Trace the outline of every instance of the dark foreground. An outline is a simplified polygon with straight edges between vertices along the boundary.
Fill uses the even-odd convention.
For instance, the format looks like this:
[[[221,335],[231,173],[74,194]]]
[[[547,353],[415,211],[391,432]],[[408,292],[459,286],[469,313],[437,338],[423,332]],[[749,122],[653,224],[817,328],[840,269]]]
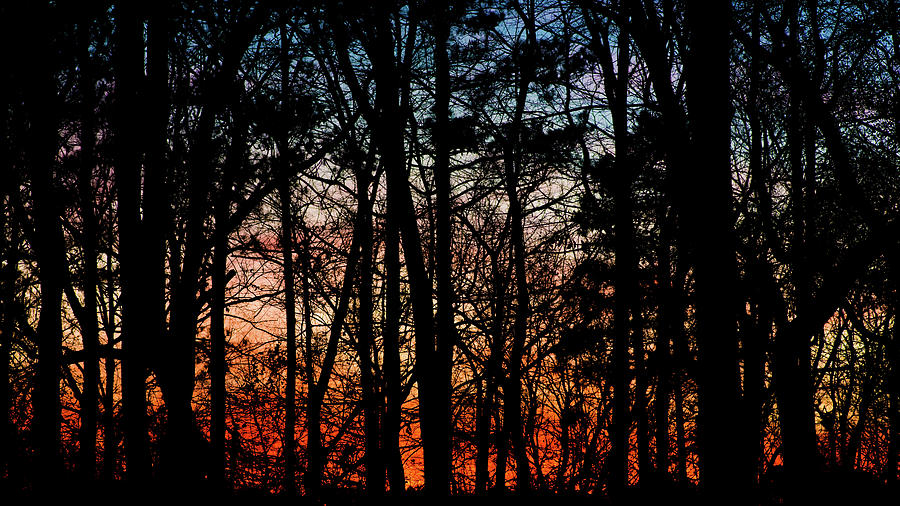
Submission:
[[[811,484],[801,488],[782,481],[776,476],[749,492],[729,494],[714,499],[693,485],[670,483],[626,489],[619,497],[611,498],[605,495],[532,493],[518,494],[459,495],[438,499],[425,496],[421,491],[409,490],[403,496],[378,499],[350,489],[325,489],[316,497],[304,496],[288,497],[257,489],[221,490],[203,482],[174,485],[155,482],[137,488],[121,481],[108,483],[84,481],[68,477],[56,482],[25,488],[13,487],[7,482],[0,482],[0,504],[15,504],[32,499],[87,500],[109,502],[169,505],[170,501],[224,504],[364,505],[385,503],[401,506],[456,504],[468,506],[499,506],[503,504],[540,504],[548,506],[598,506],[626,504],[723,504],[746,505],[807,504],[818,506],[827,505],[900,505],[900,485],[887,486],[875,480],[869,474],[857,472],[826,473],[811,480]]]

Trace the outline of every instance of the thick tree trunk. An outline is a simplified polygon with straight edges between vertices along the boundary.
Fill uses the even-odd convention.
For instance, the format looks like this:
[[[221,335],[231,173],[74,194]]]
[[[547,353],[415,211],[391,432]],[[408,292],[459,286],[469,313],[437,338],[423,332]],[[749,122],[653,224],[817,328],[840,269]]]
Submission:
[[[638,356],[643,363],[643,355],[637,352],[643,348],[643,335],[634,322],[629,324],[629,315],[639,297],[635,281],[631,190],[633,170],[629,161],[629,135],[627,123],[627,99],[630,62],[630,36],[627,25],[619,26],[615,62],[608,26],[595,19],[586,6],[584,10],[590,28],[592,49],[600,60],[604,87],[610,106],[613,125],[615,148],[615,172],[612,176],[614,208],[615,292],[613,327],[613,410],[610,430],[612,438],[609,469],[609,494],[616,498],[628,484],[628,459],[630,443],[630,429],[627,348],[631,329],[635,353],[635,373],[640,375]],[[636,385],[635,411],[642,423],[639,429],[638,439],[640,444],[639,465],[641,471],[647,470],[645,460],[649,456],[646,431],[646,411],[643,391]]]
[[[400,242],[398,225],[396,218],[399,212],[396,208],[396,199],[389,189],[387,200],[387,211],[384,224],[385,304],[385,315],[383,333],[384,359],[383,365],[386,385],[386,410],[383,428],[384,446],[387,459],[387,469],[391,494],[396,496],[405,492],[405,476],[400,446],[401,411],[404,398],[401,381],[400,332],[401,307],[400,284]]]
[[[740,396],[738,377],[736,323],[737,310],[736,289],[736,259],[731,202],[730,125],[731,114],[729,53],[730,43],[730,5],[726,3],[706,4],[695,0],[687,5],[691,47],[688,62],[688,102],[691,128],[694,168],[682,167],[679,191],[683,197],[681,215],[692,252],[695,282],[695,305],[699,354],[700,419],[699,440],[702,463],[701,482],[710,501],[723,501],[745,496],[741,490],[747,485],[745,476],[739,474],[733,454],[734,427],[733,416],[738,411]]]
[[[165,333],[165,274],[166,234],[172,224],[168,213],[169,197],[167,184],[169,139],[168,128],[171,105],[169,89],[169,51],[172,34],[169,20],[171,0],[163,0],[154,3],[149,15],[147,52],[148,68],[148,88],[147,113],[148,119],[146,137],[148,144],[143,207],[144,267],[143,271],[147,277],[148,290],[145,295],[149,321],[156,340]]]
[[[33,406],[33,434],[38,467],[35,481],[39,487],[52,484],[62,470],[60,450],[60,378],[62,331],[62,295],[66,274],[65,247],[60,220],[59,196],[55,187],[54,168],[58,146],[56,118],[54,117],[56,94],[52,65],[51,35],[42,30],[42,26],[34,26],[36,41],[29,58],[34,67],[28,70],[29,80],[26,84],[25,99],[26,112],[30,125],[27,135],[26,158],[31,174],[31,191],[34,220],[34,236],[32,242],[37,257],[38,279],[40,286],[40,306],[37,333],[37,347],[38,359]],[[28,13],[34,18],[52,25],[52,12],[40,8]]]
[[[141,293],[146,289],[142,282],[141,266],[140,209],[141,175],[139,133],[134,119],[138,110],[138,91],[141,85],[143,61],[143,41],[141,21],[133,5],[121,4],[116,7],[117,46],[116,57],[117,143],[118,155],[116,171],[118,200],[119,240],[123,313],[122,320],[123,345],[122,390],[124,409],[127,477],[133,487],[138,487],[149,478],[150,468],[146,406],[146,368],[145,359],[147,322],[146,309],[142,307]]]
[[[166,235],[171,222],[167,209],[169,196],[166,183],[168,143],[168,127],[170,110],[169,89],[169,41],[171,36],[169,22],[170,0],[161,0],[150,9],[147,30],[147,66],[148,70],[146,112],[148,121],[142,133],[147,146],[147,153],[144,179],[139,259],[142,291],[139,297],[145,326],[147,353],[152,356],[161,356],[155,353],[149,353],[149,346],[158,347],[166,334],[166,286],[165,273]],[[193,372],[193,359],[191,365]]]
[[[171,321],[174,329],[172,333],[171,352],[162,366],[168,379],[162,383],[167,410],[167,439],[161,451],[161,472],[171,487],[181,487],[201,477],[203,469],[198,467],[197,453],[192,450],[197,442],[194,436],[194,416],[192,406],[195,376],[194,362],[197,333],[197,317],[200,309],[197,295],[201,284],[205,282],[201,277],[204,249],[206,245],[205,220],[208,215],[210,190],[209,181],[214,156],[210,142],[212,135],[215,111],[207,103],[200,115],[191,157],[192,167],[188,181],[188,213],[180,275],[175,283],[175,293],[173,297]]]
[[[517,50],[520,56],[516,88],[516,101],[512,120],[503,143],[504,187],[507,199],[511,231],[512,260],[514,269],[516,310],[514,315],[513,334],[508,370],[504,385],[503,434],[512,451],[516,467],[517,493],[527,493],[531,488],[531,472],[523,433],[522,414],[522,361],[525,356],[529,317],[531,312],[529,286],[527,276],[525,239],[524,234],[524,213],[518,192],[518,184],[521,173],[521,162],[523,120],[529,88],[534,78],[534,68],[537,48],[535,10],[532,2],[527,2],[525,8],[516,3],[516,8],[526,27],[527,43]],[[498,444],[498,461],[506,458],[505,448]],[[498,484],[506,479],[498,473]]]
[[[779,332],[775,350],[775,382],[784,453],[784,464],[788,482],[792,485],[786,491],[786,501],[793,503],[800,501],[810,482],[815,466],[816,446],[810,373],[809,342],[811,336],[800,330],[793,332]],[[805,200],[804,181],[805,177],[803,164],[802,91],[801,77],[797,72],[789,76],[792,85],[788,115],[789,160],[791,171],[792,234],[790,248],[792,279],[795,286],[795,306],[797,315],[807,315],[811,308],[811,276],[806,239]],[[790,18],[790,44],[797,45],[799,35],[798,12],[787,13]]]

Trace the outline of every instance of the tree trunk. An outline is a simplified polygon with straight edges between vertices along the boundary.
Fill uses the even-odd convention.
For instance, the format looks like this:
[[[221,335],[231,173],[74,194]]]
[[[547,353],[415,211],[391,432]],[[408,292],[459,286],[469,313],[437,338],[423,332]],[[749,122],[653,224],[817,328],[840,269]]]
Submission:
[[[15,438],[13,436],[15,430],[10,416],[10,368],[12,337],[15,330],[14,315],[14,305],[18,304],[16,287],[19,275],[18,271],[20,235],[14,203],[14,190],[18,184],[17,170],[13,167],[10,155],[11,147],[7,136],[8,128],[7,115],[0,119],[0,169],[11,175],[0,184],[0,236],[7,240],[0,244],[0,260],[5,263],[0,270],[0,409],[3,415],[0,424],[0,476],[4,476],[9,484],[13,485],[13,462]],[[3,95],[4,107],[8,106],[7,97]]]
[[[893,490],[897,486],[898,474],[898,462],[900,462],[900,249],[895,247],[890,259],[893,282],[893,324],[891,328],[891,340],[887,352],[890,371],[888,377],[887,386],[889,401],[889,441],[886,469],[886,481]]]
[[[761,137],[762,131],[759,110],[759,82],[760,78],[759,31],[759,4],[754,2],[752,13],[751,30],[749,103],[750,135],[750,170],[751,184],[760,217],[760,229],[757,240],[759,251],[754,267],[753,262],[749,262],[756,289],[750,300],[756,299],[750,318],[750,329],[742,331],[742,344],[744,367],[743,387],[744,391],[745,446],[744,471],[750,477],[752,485],[758,484],[764,425],[763,411],[765,352],[771,337],[772,319],[769,297],[771,293],[769,265],[766,257],[770,216],[767,176],[763,168]]]
[[[372,291],[373,283],[372,238],[373,234],[372,213],[372,204],[369,194],[371,175],[371,167],[359,160],[359,153],[356,154],[357,159],[352,162],[356,165],[357,177],[357,193],[360,246],[360,262],[358,292],[359,302],[359,328],[356,342],[361,374],[360,387],[365,424],[366,444],[365,458],[366,480],[366,490],[369,496],[380,496],[384,494],[385,476],[385,467],[380,444],[378,394],[373,374],[373,351],[374,347],[373,316],[373,300]]]
[[[444,496],[450,492],[443,485],[450,486],[452,479],[452,458],[453,418],[451,394],[452,388],[452,361],[456,335],[453,311],[454,293],[451,278],[452,262],[451,197],[450,192],[451,178],[449,138],[449,128],[450,74],[447,41],[449,37],[449,4],[447,0],[435,2],[434,16],[436,73],[435,80],[435,115],[436,123],[433,135],[433,142],[436,151],[435,156],[434,176],[436,181],[436,245],[435,258],[437,289],[435,379],[435,394],[440,396],[434,400],[434,418],[438,424],[434,436],[436,458],[433,478],[434,492]]]
[[[146,347],[146,309],[142,307],[141,294],[146,288],[142,283],[140,257],[140,209],[141,175],[139,137],[134,119],[138,112],[138,91],[142,81],[143,43],[141,20],[132,4],[116,5],[117,50],[115,54],[118,66],[116,74],[118,154],[116,170],[118,202],[119,238],[123,314],[122,319],[123,346],[122,391],[124,410],[127,477],[133,487],[138,487],[149,478],[150,466],[148,447],[148,429],[146,411],[146,367],[144,359]]]
[[[112,266],[112,237],[109,241],[109,250],[105,251],[108,281],[106,298],[108,302],[106,320],[104,324],[104,332],[106,337],[104,366],[105,378],[105,390],[103,398],[103,466],[102,475],[104,482],[109,483],[114,481],[118,466],[117,451],[117,437],[115,414],[115,389],[116,363],[114,357],[116,339],[115,338],[116,327],[115,323],[116,313],[114,276]]]
[[[785,500],[791,503],[800,501],[808,487],[815,464],[816,447],[814,427],[811,419],[813,415],[810,371],[809,342],[810,337],[799,328],[794,332],[779,332],[776,343],[775,370],[775,382],[781,426],[785,472],[791,485],[786,491]],[[806,234],[802,123],[801,118],[801,77],[795,73],[788,77],[791,83],[788,124],[789,159],[791,171],[792,234],[790,248],[792,279],[795,286],[796,315],[806,315],[811,310],[811,274],[808,264]],[[790,18],[790,44],[796,46],[799,35],[798,12],[787,13]]]
[[[671,273],[671,256],[665,206],[658,214],[661,231],[657,251],[658,293],[657,297],[658,303],[657,307],[659,321],[657,326],[656,353],[658,357],[656,396],[654,401],[656,425],[656,471],[662,479],[667,477],[669,465],[669,420],[670,396],[672,384],[671,341],[676,332],[674,313],[675,309]]]
[[[66,275],[65,247],[60,220],[59,196],[55,187],[54,167],[58,145],[56,119],[53,114],[56,95],[55,83],[53,78],[51,36],[37,29],[37,41],[30,58],[34,67],[29,71],[31,81],[26,84],[25,97],[26,112],[30,125],[27,136],[26,159],[30,169],[34,220],[34,233],[33,244],[36,251],[40,294],[40,304],[37,340],[38,359],[33,407],[33,433],[37,453],[38,475],[34,478],[39,486],[52,484],[62,470],[60,450],[60,377],[62,334],[62,292]],[[30,14],[49,23],[51,13],[39,10]]]
[[[627,121],[628,74],[630,65],[630,34],[626,25],[619,26],[615,63],[608,26],[595,19],[593,14],[585,2],[583,9],[590,29],[592,50],[600,60],[604,88],[611,108],[615,148],[615,172],[612,176],[614,208],[614,239],[615,261],[614,287],[615,291],[614,307],[613,376],[613,410],[610,430],[612,439],[610,453],[609,494],[616,498],[628,484],[628,461],[630,438],[627,353],[629,336],[629,309],[633,309],[634,299],[638,297],[634,277],[634,258],[631,189],[632,182]],[[644,395],[638,387],[634,407],[642,421],[646,421],[646,411],[644,407]],[[638,329],[632,324],[636,368],[638,364],[638,350],[643,348],[642,332],[638,340]],[[643,436],[639,431],[638,437],[642,450],[646,441],[646,432]],[[640,451],[639,463],[644,464],[644,452]],[[639,467],[643,472],[646,467]]]
[[[379,127],[376,138],[387,174],[388,207],[396,212],[401,243],[407,267],[414,324],[415,346],[415,366],[419,395],[420,430],[423,447],[426,488],[429,494],[440,496],[447,495],[449,483],[449,465],[442,449],[447,444],[441,440],[441,426],[447,421],[437,418],[442,409],[434,405],[441,402],[440,388],[435,379],[438,372],[435,367],[434,322],[432,295],[432,284],[425,267],[422,245],[405,165],[402,109],[398,107],[399,88],[393,51],[393,37],[389,11],[381,10],[376,19],[376,46],[374,60],[376,96]]]
[[[401,380],[400,333],[401,307],[400,284],[400,240],[397,219],[399,212],[396,208],[396,199],[392,192],[388,189],[387,210],[384,224],[385,304],[385,314],[383,334],[384,358],[383,364],[386,387],[386,412],[383,426],[384,438],[384,446],[388,462],[387,469],[391,494],[396,496],[405,492],[405,477],[400,445],[401,410],[404,398]]]
[[[683,195],[681,217],[692,249],[695,283],[696,332],[699,351],[700,422],[699,444],[702,461],[701,483],[709,499],[717,502],[742,496],[747,477],[739,475],[733,456],[734,425],[733,415],[741,404],[737,372],[736,301],[736,259],[731,202],[730,128],[731,113],[729,52],[730,44],[730,4],[717,2],[714,6],[696,1],[689,2],[687,11],[691,48],[687,63],[688,97],[694,168],[682,167],[679,192]]]
[[[93,179],[95,136],[94,113],[95,103],[94,82],[90,52],[91,14],[88,9],[78,28],[79,61],[81,70],[80,79],[80,89],[82,101],[80,140],[81,149],[80,154],[79,194],[81,210],[83,262],[84,276],[82,288],[84,301],[81,333],[85,355],[84,359],[82,397],[80,405],[82,425],[80,431],[80,466],[83,479],[92,480],[96,477],[96,445],[99,378],[97,303],[96,293],[98,281],[97,227],[95,213],[95,200],[93,186]]]
[[[313,344],[312,307],[310,284],[310,270],[308,234],[304,233],[303,244],[303,250],[304,254],[300,255],[302,302],[304,334],[304,373],[308,395],[306,424],[307,434],[307,462],[304,477],[304,488],[307,495],[314,497],[318,494],[321,486],[322,470],[323,464],[321,438],[321,395],[318,391],[318,384],[314,369]]]
[[[511,223],[511,235],[516,286],[516,309],[514,317],[513,338],[507,376],[504,386],[504,412],[503,430],[510,444],[516,466],[517,492],[528,493],[531,483],[531,474],[524,439],[522,423],[522,363],[527,335],[527,326],[530,309],[529,291],[525,261],[525,241],[523,227],[523,215],[516,185],[516,159],[510,147],[505,156],[505,183]]]
[[[312,344],[311,306],[309,285],[310,267],[308,257],[302,256],[304,303],[304,316],[306,331],[306,343],[305,364],[308,387],[307,428],[307,467],[305,478],[306,493],[314,497],[320,493],[325,456],[322,445],[321,420],[322,404],[329,385],[333,370],[344,323],[348,310],[361,249],[359,244],[360,224],[358,219],[354,229],[350,252],[345,269],[338,301],[329,332],[329,337],[318,378],[315,377]],[[305,250],[309,250],[307,242]]]
[[[478,424],[478,447],[476,461],[476,491],[487,492],[489,484],[489,462],[491,442],[491,427],[495,409],[498,387],[502,381],[502,361],[505,349],[504,326],[505,320],[507,279],[502,274],[496,254],[491,253],[491,265],[493,282],[492,313],[492,320],[489,357],[486,365],[485,392]],[[505,486],[506,454],[505,439],[501,432],[495,436],[497,446],[496,483],[497,490],[501,490]]]
[[[524,214],[518,192],[518,183],[521,172],[521,160],[523,120],[529,88],[533,79],[537,45],[534,3],[528,2],[525,10],[517,3],[516,8],[526,27],[527,44],[517,49],[520,57],[516,87],[516,101],[512,119],[503,146],[504,187],[507,199],[511,231],[512,260],[514,267],[516,308],[513,327],[513,338],[507,375],[504,384],[503,433],[511,448],[516,466],[517,492],[524,494],[531,489],[531,474],[522,425],[522,361],[525,355],[529,316],[531,311],[526,262],[526,250],[524,232]],[[501,448],[498,444],[498,460],[506,458],[506,453],[500,453]],[[498,483],[506,478],[498,474]]]
[[[284,488],[285,495],[293,497],[296,493],[296,475],[297,471],[296,452],[296,377],[297,373],[296,330],[296,304],[294,270],[294,240],[293,213],[291,209],[291,195],[288,154],[289,147],[287,142],[288,116],[286,112],[289,88],[289,64],[286,15],[283,18],[280,33],[281,107],[281,120],[278,141],[279,183],[279,194],[281,217],[281,238],[285,300],[286,346],[287,357],[286,364],[286,387],[285,422],[283,438],[285,467]],[[309,301],[304,301],[305,307]]]
[[[166,181],[168,142],[168,127],[170,110],[169,87],[169,40],[171,36],[169,20],[170,0],[161,0],[150,9],[147,31],[147,63],[148,71],[147,88],[148,94],[145,112],[149,120],[142,134],[146,140],[147,148],[142,205],[139,260],[142,291],[140,297],[141,309],[145,323],[146,345],[157,347],[166,334],[166,285],[165,274],[166,236],[172,223],[167,209],[169,198]]]

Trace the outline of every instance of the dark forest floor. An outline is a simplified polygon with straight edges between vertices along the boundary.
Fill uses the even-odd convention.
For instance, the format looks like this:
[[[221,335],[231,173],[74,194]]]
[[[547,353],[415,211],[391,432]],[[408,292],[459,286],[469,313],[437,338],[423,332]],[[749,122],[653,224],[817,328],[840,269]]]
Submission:
[[[411,490],[401,497],[388,496],[383,498],[369,497],[348,489],[325,490],[316,498],[306,496],[290,497],[275,495],[259,489],[245,489],[228,491],[214,490],[206,482],[186,483],[176,486],[153,482],[144,487],[133,487],[123,482],[86,482],[68,477],[56,482],[23,489],[0,480],[0,504],[23,504],[34,499],[120,503],[124,506],[155,504],[162,506],[175,506],[175,502],[203,506],[232,504],[246,506],[259,504],[324,505],[354,505],[387,504],[399,506],[438,506],[442,504],[455,504],[469,506],[494,506],[528,504],[539,504],[543,506],[608,506],[650,504],[670,505],[691,504],[775,505],[782,504],[861,506],[866,505],[900,505],[900,485],[890,488],[876,482],[865,473],[823,473],[814,480],[815,485],[800,490],[785,483],[769,483],[751,492],[711,502],[693,486],[682,486],[670,483],[658,486],[629,488],[614,500],[604,496],[539,493],[494,495],[460,495],[439,499],[427,497],[420,492]],[[794,501],[784,500],[792,494],[798,498]]]

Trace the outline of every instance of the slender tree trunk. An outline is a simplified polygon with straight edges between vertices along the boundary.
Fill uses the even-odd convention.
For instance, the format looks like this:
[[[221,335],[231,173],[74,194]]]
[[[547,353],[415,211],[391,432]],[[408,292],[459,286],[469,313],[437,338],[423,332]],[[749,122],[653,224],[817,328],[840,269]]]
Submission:
[[[691,226],[699,227],[699,220],[692,215],[691,205],[697,205],[701,201],[692,197],[691,191],[700,187],[684,180],[694,172],[688,157],[690,140],[684,111],[672,86],[672,64],[668,59],[668,27],[672,21],[667,8],[665,25],[661,27],[656,13],[645,10],[653,3],[630,2],[627,9],[631,22],[627,25],[635,29],[635,41],[639,44],[655,94],[660,106],[663,126],[667,132],[663,141],[666,153],[666,162],[669,167],[668,179],[674,189],[671,197],[677,215],[682,223],[676,235],[680,256],[687,256],[687,245],[691,243]],[[687,479],[687,449],[684,425],[684,393],[685,377],[684,362],[686,358],[686,338],[683,334],[684,307],[679,303],[677,320],[672,323],[680,328],[674,336],[673,359],[676,364],[674,392],[677,460],[676,467],[678,480],[684,483]],[[684,276],[677,276],[673,287],[678,286],[673,295],[673,300],[680,302],[683,296],[680,286]],[[699,98],[703,93],[695,93]]]
[[[506,304],[506,279],[502,274],[496,254],[491,254],[491,263],[493,282],[492,313],[492,324],[490,336],[490,349],[486,368],[485,393],[478,424],[478,449],[476,465],[476,491],[486,492],[489,485],[489,463],[491,443],[491,427],[496,405],[498,387],[502,380],[502,361],[505,347],[504,328]],[[496,487],[499,492],[505,484],[506,456],[505,438],[501,432],[495,436],[497,446]]]
[[[321,440],[321,406],[323,394],[319,393],[314,368],[313,343],[312,310],[310,283],[310,275],[309,246],[308,235],[304,232],[303,253],[300,257],[303,321],[304,331],[304,372],[308,394],[307,399],[307,415],[306,419],[307,439],[307,463],[304,475],[304,488],[307,495],[314,497],[319,493],[321,483],[323,462]]]
[[[516,102],[512,120],[505,139],[503,156],[504,182],[511,228],[512,261],[514,266],[516,310],[514,315],[513,338],[507,375],[504,385],[503,433],[510,444],[516,466],[517,493],[527,493],[531,487],[531,474],[522,425],[522,361],[524,357],[531,308],[526,263],[526,250],[524,232],[524,214],[518,192],[518,183],[521,172],[522,122],[529,88],[534,77],[534,62],[537,45],[535,23],[535,12],[533,2],[528,2],[524,9],[516,3],[519,14],[526,26],[527,45],[519,49],[520,60],[516,85]],[[498,444],[498,461],[506,455]],[[498,476],[498,482],[506,477]]]
[[[297,372],[296,351],[296,313],[294,269],[293,261],[294,249],[293,215],[291,208],[290,182],[285,169],[286,162],[282,162],[282,171],[280,175],[282,182],[279,187],[279,196],[281,209],[282,249],[283,272],[285,296],[285,313],[287,349],[287,364],[285,422],[283,438],[284,442],[285,476],[285,494],[290,496],[296,494],[296,475],[297,469],[295,448],[296,444],[296,376]],[[284,151],[279,152],[284,156]]]
[[[430,495],[445,496],[449,485],[449,466],[441,448],[447,446],[441,439],[440,426],[447,421],[436,418],[441,410],[433,405],[440,402],[440,387],[435,383],[438,372],[435,367],[434,320],[432,294],[432,284],[425,267],[422,244],[414,209],[405,162],[403,142],[404,123],[398,103],[399,93],[393,49],[393,35],[389,11],[384,10],[379,12],[375,20],[376,44],[374,63],[379,132],[376,138],[387,174],[388,207],[396,212],[401,243],[409,277],[410,297],[414,321],[416,378],[419,394],[420,429],[423,447],[426,489]]]
[[[95,135],[94,128],[95,86],[90,59],[90,11],[86,12],[78,28],[79,58],[81,71],[80,82],[82,105],[80,140],[80,163],[79,186],[82,226],[82,239],[84,276],[82,289],[84,301],[81,333],[85,355],[84,360],[83,390],[81,403],[80,462],[82,477],[87,480],[93,480],[96,476],[96,446],[99,376],[97,308],[96,292],[98,280],[97,230],[93,181]]]
[[[211,404],[210,441],[212,453],[209,472],[209,480],[216,489],[225,486],[225,405],[226,401],[225,380],[226,371],[225,362],[225,344],[226,338],[224,324],[225,311],[226,263],[228,252],[228,208],[230,204],[229,192],[230,182],[227,174],[223,174],[223,179],[215,205],[215,222],[213,234],[212,295],[210,306],[210,400]]]
[[[401,243],[400,234],[402,207],[396,189],[391,187],[391,171],[398,171],[405,160],[404,146],[401,138],[395,138],[393,142],[379,143],[379,148],[386,171],[386,214],[384,223],[385,315],[383,336],[384,350],[384,371],[386,387],[386,411],[383,429],[385,436],[384,445],[388,461],[387,468],[392,495],[396,496],[405,493],[406,483],[403,459],[400,450],[400,434],[402,419],[402,406],[406,396],[401,380],[400,325],[402,316],[400,287],[401,283],[400,254]],[[376,112],[390,108],[400,95],[400,117],[406,117],[410,107],[410,89],[408,85],[402,90],[389,90],[394,84],[381,80],[381,88],[376,89]],[[406,75],[413,56],[419,19],[418,10],[414,4],[409,13],[407,32],[407,44],[404,50],[405,62],[401,67]],[[379,30],[375,30],[379,37],[384,36]],[[396,127],[407,124],[399,121]]]
[[[366,444],[365,458],[366,478],[366,490],[369,496],[380,496],[384,494],[385,476],[385,468],[380,445],[379,414],[377,397],[378,395],[373,374],[373,353],[374,343],[372,287],[373,283],[372,238],[373,234],[372,213],[372,204],[369,194],[371,175],[371,168],[358,159],[353,162],[357,167],[357,187],[358,217],[360,224],[360,262],[358,292],[359,302],[359,329],[357,339],[357,352],[359,357],[361,376],[362,404],[365,422]]]
[[[476,494],[485,494],[488,489],[489,476],[490,438],[490,423],[491,419],[489,410],[493,410],[493,404],[488,398],[486,393],[492,381],[485,373],[485,378],[477,382],[477,401],[476,426],[476,445],[475,490]]]
[[[8,471],[13,440],[9,437],[12,424],[9,414],[10,400],[9,394],[10,376],[9,361],[11,357],[10,348],[14,326],[12,322],[12,305],[15,298],[15,281],[18,276],[18,270],[13,268],[18,263],[13,261],[17,255],[16,238],[12,208],[12,196],[15,170],[11,162],[11,144],[9,136],[9,112],[10,98],[7,91],[4,87],[0,92],[0,106],[4,112],[0,120],[0,170],[9,175],[0,184],[0,260],[0,390],[0,445],[0,476],[9,479]],[[0,7],[0,15],[8,15],[6,8]],[[0,29],[5,31],[7,27],[3,22]],[[2,42],[9,42],[4,34]]]
[[[558,466],[556,472],[555,487],[558,494],[568,493],[567,480],[566,478],[570,462],[570,424],[566,414],[570,408],[570,402],[568,398],[568,394],[566,394],[566,398],[563,409],[563,415],[559,420],[561,433],[559,442],[561,449],[561,453]],[[569,378],[562,378],[564,382]]]
[[[686,282],[685,263],[683,256],[675,261],[667,306],[671,308],[672,344],[673,382],[674,419],[676,443],[676,482],[683,484],[688,484],[687,464],[688,456],[687,438],[685,428],[685,390],[687,383],[688,340],[685,330],[686,307],[685,296],[683,288]],[[680,244],[677,251],[681,254],[686,248]],[[665,226],[672,227],[676,224],[671,220]]]
[[[0,236],[4,239],[0,244],[0,258],[5,264],[0,270],[0,390],[0,409],[3,415],[0,424],[0,477],[5,477],[7,483],[14,486],[13,481],[14,470],[12,465],[14,453],[15,431],[10,415],[10,368],[12,337],[15,330],[14,315],[14,304],[17,304],[16,289],[19,275],[18,270],[20,237],[14,209],[14,189],[18,183],[10,157],[10,146],[6,139],[8,125],[6,115],[0,121],[0,170],[6,170],[11,176],[0,184]],[[4,95],[4,107],[8,106]]]
[[[525,444],[522,423],[522,363],[527,335],[527,324],[530,311],[530,301],[525,260],[525,241],[523,227],[523,215],[516,185],[515,155],[509,151],[505,157],[505,183],[511,223],[511,234],[516,285],[516,311],[514,316],[513,339],[507,376],[504,388],[504,432],[510,442],[516,467],[517,489],[518,493],[526,493],[531,487],[531,474]]]
[[[338,351],[338,346],[351,298],[361,249],[359,244],[360,224],[358,218],[354,228],[350,252],[345,269],[338,301],[330,328],[328,341],[318,377],[315,377],[312,340],[311,309],[309,283],[310,269],[309,260],[305,255],[301,257],[301,265],[303,270],[304,316],[306,327],[306,343],[305,364],[308,386],[307,429],[307,468],[305,476],[306,493],[315,497],[321,489],[324,460],[325,455],[322,445],[321,418],[322,404],[329,385]],[[308,243],[304,249],[308,252]]]
[[[281,119],[278,143],[279,177],[280,177],[279,196],[281,211],[281,238],[285,303],[286,340],[287,344],[285,423],[283,436],[285,467],[284,494],[293,497],[296,493],[296,475],[297,471],[296,452],[296,377],[297,373],[296,328],[296,304],[294,270],[294,238],[293,215],[291,208],[291,193],[289,171],[287,132],[288,126],[287,104],[289,89],[289,60],[286,16],[284,14],[280,30],[281,109]],[[308,301],[304,300],[304,306],[308,306]],[[304,324],[311,325],[308,319]],[[307,331],[311,333],[311,326]]]
[[[647,392],[648,386],[648,378],[645,363],[645,343],[640,292],[637,277],[637,270],[636,260],[632,258],[630,281],[631,287],[630,301],[632,322],[631,326],[635,382],[634,405],[633,409],[637,424],[638,476],[639,483],[643,483],[652,471],[650,463],[650,435]]]
[[[894,307],[893,312],[892,338],[888,353],[891,373],[888,378],[889,406],[889,443],[886,474],[888,484],[892,490],[896,490],[898,485],[898,464],[900,464],[900,248],[895,248],[891,257],[891,269],[893,276]],[[894,64],[900,68],[900,16],[896,0],[889,0],[888,8],[894,59]],[[895,111],[894,119],[895,141],[900,143],[900,106]]]
[[[115,321],[116,316],[115,291],[115,285],[112,264],[112,237],[109,239],[109,250],[105,252],[107,269],[107,290],[106,297],[108,301],[106,320],[104,331],[106,338],[104,368],[105,391],[103,398],[103,467],[102,474],[104,482],[109,483],[114,480],[117,470],[117,455],[118,437],[114,413],[116,364],[114,357],[116,340],[115,335],[116,328]]]
[[[897,487],[898,473],[898,462],[900,462],[900,249],[894,248],[891,260],[891,268],[893,276],[893,320],[891,340],[888,349],[888,357],[890,368],[887,385],[889,400],[889,442],[886,469],[886,479],[889,486],[893,488]]]
[[[753,189],[760,215],[759,255],[756,260],[757,300],[755,304],[755,314],[751,314],[751,329],[742,332],[742,344],[744,367],[743,386],[744,390],[746,453],[744,462],[747,467],[745,471],[751,479],[751,484],[757,484],[760,469],[759,460],[762,453],[763,423],[763,410],[765,350],[769,343],[772,325],[772,318],[769,300],[769,266],[766,258],[768,225],[770,221],[769,200],[767,188],[767,177],[763,171],[760,116],[758,111],[760,70],[759,39],[759,4],[754,2],[751,21],[752,43],[750,50],[750,65],[749,110],[751,134],[750,159],[750,170]]]
[[[450,70],[447,43],[449,36],[449,3],[445,0],[435,2],[434,23],[436,73],[435,80],[436,95],[434,111],[436,118],[433,140],[436,152],[435,157],[434,176],[436,180],[436,248],[435,255],[437,290],[435,386],[435,393],[440,396],[434,400],[434,417],[438,425],[434,440],[437,445],[433,489],[436,494],[447,495],[452,479],[452,440],[453,418],[451,394],[452,390],[452,361],[456,335],[453,312],[454,296],[451,278],[452,263],[451,246],[452,237],[451,222],[451,198],[450,191],[451,179],[449,137]]]
[[[212,452],[209,473],[209,479],[215,488],[221,489],[227,485],[225,479],[225,449],[226,405],[227,401],[226,388],[227,366],[225,352],[227,338],[225,330],[225,294],[229,278],[227,273],[228,239],[231,228],[232,183],[233,177],[241,170],[245,156],[245,129],[244,116],[241,110],[240,89],[236,84],[230,84],[232,100],[231,113],[232,118],[230,146],[226,161],[223,167],[214,206],[214,216],[211,300],[210,305],[210,395],[211,405],[210,444]]]
[[[670,397],[672,381],[671,350],[671,340],[676,330],[674,324],[675,319],[673,313],[675,309],[672,294],[671,257],[668,234],[661,233],[657,251],[658,273],[658,316],[659,320],[657,328],[656,351],[658,357],[656,397],[654,401],[656,425],[656,470],[662,480],[667,477],[669,466],[669,421]],[[666,231],[666,212],[664,208],[659,213],[658,223],[662,224],[662,229]]]
[[[688,483],[687,466],[687,444],[685,430],[684,407],[684,372],[680,367],[674,371],[674,408],[676,439],[676,477],[678,482],[684,484]],[[676,342],[674,349],[674,361],[679,364],[679,359],[682,355],[677,351],[681,346]]]

